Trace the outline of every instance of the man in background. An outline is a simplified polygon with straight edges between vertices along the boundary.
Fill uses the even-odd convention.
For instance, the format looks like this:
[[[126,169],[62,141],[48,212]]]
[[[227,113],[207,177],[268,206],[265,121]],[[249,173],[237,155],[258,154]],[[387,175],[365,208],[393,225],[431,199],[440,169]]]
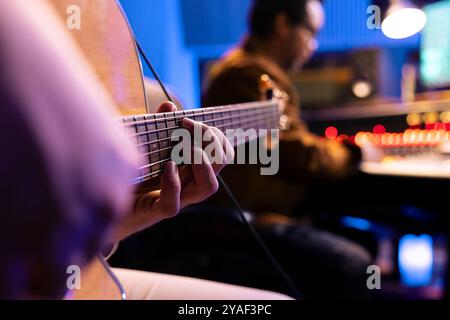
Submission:
[[[260,77],[268,74],[278,88],[286,92],[289,97],[285,112],[289,120],[289,129],[280,134],[280,170],[276,176],[261,176],[259,165],[231,165],[222,173],[244,208],[256,214],[255,223],[274,253],[287,268],[307,298],[327,297],[332,298],[364,298],[367,294],[364,277],[370,258],[367,252],[357,245],[337,236],[299,224],[295,207],[301,199],[309,182],[325,179],[343,179],[355,172],[361,157],[360,150],[356,147],[321,138],[311,133],[300,119],[300,98],[288,73],[300,69],[309,59],[317,48],[316,34],[324,24],[324,10],[319,0],[254,0],[249,19],[249,34],[242,43],[222,57],[210,70],[204,94],[203,105],[207,107],[260,100],[263,95],[260,89]],[[209,203],[226,205],[230,202],[220,193]]]

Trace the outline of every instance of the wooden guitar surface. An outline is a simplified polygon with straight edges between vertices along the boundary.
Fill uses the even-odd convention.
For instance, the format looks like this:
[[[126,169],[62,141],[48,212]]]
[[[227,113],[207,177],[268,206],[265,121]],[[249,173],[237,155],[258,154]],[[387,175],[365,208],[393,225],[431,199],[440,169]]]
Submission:
[[[62,20],[61,28],[66,27],[91,65],[93,69],[115,102],[118,110],[124,116],[122,120],[135,134],[137,147],[142,155],[137,184],[147,192],[152,189],[156,180],[152,180],[160,175],[163,163],[170,160],[170,144],[167,138],[155,139],[152,135],[170,137],[173,130],[180,126],[176,123],[185,117],[206,123],[223,131],[227,129],[277,129],[280,124],[280,118],[284,95],[274,94],[276,90],[271,90],[272,94],[269,100],[251,103],[207,108],[155,115],[148,114],[141,67],[131,29],[118,3],[114,0],[48,0]],[[96,258],[81,272],[81,289],[70,292],[72,299],[123,299],[123,289],[106,263],[102,258]],[[267,86],[268,78],[262,82]]]
[[[118,111],[124,115],[142,114],[147,112],[142,70],[135,44],[132,35],[131,29],[121,8],[115,0],[47,0],[54,6],[70,33],[75,39],[96,73],[117,104]],[[71,17],[78,13],[69,9],[80,8],[79,14],[80,29],[71,29],[67,26],[72,22]]]
[[[66,27],[91,65],[93,69],[116,103],[118,110],[122,115],[142,114],[147,112],[142,70],[130,27],[118,3],[114,0],[47,0],[54,8]],[[122,292],[110,274],[107,266],[97,257],[85,268],[81,269],[81,289],[72,291],[71,298],[85,300],[101,300],[122,299]],[[79,22],[79,29],[74,25]]]

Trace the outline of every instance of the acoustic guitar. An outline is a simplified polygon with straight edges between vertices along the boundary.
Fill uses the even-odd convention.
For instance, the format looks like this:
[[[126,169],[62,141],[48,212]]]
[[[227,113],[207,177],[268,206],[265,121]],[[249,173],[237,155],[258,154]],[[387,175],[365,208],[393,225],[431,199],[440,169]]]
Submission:
[[[149,114],[147,108],[142,69],[133,33],[119,4],[114,0],[47,0],[55,9],[65,25],[74,8],[79,8],[81,16],[81,28],[69,30],[101,81],[115,101],[118,109],[123,116],[119,121],[130,129],[140,156],[139,174],[131,183],[141,186],[153,185],[149,183],[159,176],[165,163],[170,160],[172,147],[171,135],[174,130],[180,128],[180,121],[186,117],[218,128],[224,132],[228,129],[278,129],[282,118],[283,99],[274,98],[258,102],[157,114]],[[81,289],[70,292],[68,296],[74,299],[93,299],[97,300],[126,299],[124,290],[104,259],[100,255],[81,272]]]

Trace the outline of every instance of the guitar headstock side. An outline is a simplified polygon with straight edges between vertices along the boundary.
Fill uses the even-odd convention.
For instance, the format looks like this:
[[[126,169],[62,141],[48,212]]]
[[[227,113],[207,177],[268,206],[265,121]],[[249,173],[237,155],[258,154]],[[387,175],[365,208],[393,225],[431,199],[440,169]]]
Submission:
[[[264,100],[271,100],[277,103],[279,107],[280,117],[279,122],[280,130],[288,130],[290,125],[289,126],[289,121],[288,117],[284,114],[285,112],[286,106],[289,100],[289,95],[284,91],[279,88],[269,75],[263,73],[259,80],[259,86],[263,101]]]

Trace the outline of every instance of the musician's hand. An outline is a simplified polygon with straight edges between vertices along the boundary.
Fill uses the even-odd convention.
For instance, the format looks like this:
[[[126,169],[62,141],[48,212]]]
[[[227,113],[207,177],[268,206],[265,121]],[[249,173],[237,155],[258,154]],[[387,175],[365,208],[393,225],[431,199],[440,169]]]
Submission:
[[[135,209],[121,224],[118,231],[117,241],[127,237],[132,234],[147,228],[165,219],[175,217],[180,210],[189,205],[203,201],[212,195],[218,190],[219,184],[216,176],[223,168],[228,163],[234,158],[234,151],[231,145],[220,130],[205,125],[188,119],[184,119],[182,125],[193,134],[194,128],[198,126],[205,132],[213,137],[212,143],[221,144],[214,150],[220,150],[221,154],[214,158],[223,159],[222,163],[211,163],[204,151],[204,147],[193,147],[193,153],[197,153],[203,159],[202,164],[193,164],[189,166],[183,166],[179,168],[171,161],[164,166],[160,181],[159,190],[146,193],[138,194],[135,203]],[[165,103],[159,107],[158,113],[165,112],[172,112],[176,111],[176,106],[171,103]]]

